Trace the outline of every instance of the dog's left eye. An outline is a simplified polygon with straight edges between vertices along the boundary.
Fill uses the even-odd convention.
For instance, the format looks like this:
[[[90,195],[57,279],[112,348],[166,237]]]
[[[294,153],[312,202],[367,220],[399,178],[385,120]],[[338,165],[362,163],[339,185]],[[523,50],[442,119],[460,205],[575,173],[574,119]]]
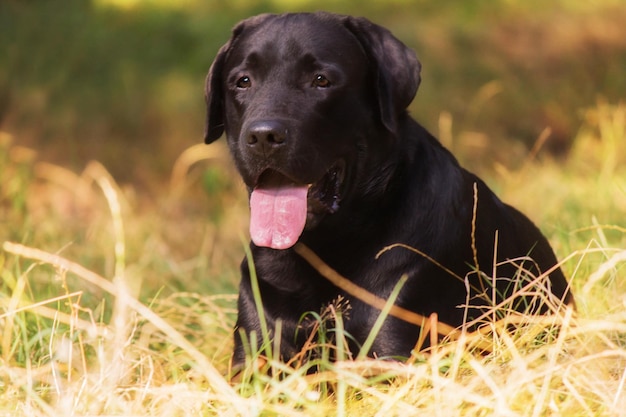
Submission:
[[[326,88],[330,87],[331,83],[330,82],[324,75],[318,74],[317,74],[314,79],[312,84],[314,87],[321,88]]]

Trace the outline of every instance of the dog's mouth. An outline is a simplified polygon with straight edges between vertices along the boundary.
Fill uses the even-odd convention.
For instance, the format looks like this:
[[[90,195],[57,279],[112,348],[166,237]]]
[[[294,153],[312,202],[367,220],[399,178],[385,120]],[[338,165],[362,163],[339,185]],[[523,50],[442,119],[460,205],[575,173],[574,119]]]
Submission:
[[[345,176],[345,162],[340,160],[327,170],[321,178],[312,184],[302,184],[273,169],[267,169],[260,176],[250,196],[250,207],[251,211],[250,230],[252,241],[258,246],[269,247],[275,249],[287,249],[295,244],[307,225],[313,225],[322,215],[335,213],[339,209],[341,198],[341,191]]]

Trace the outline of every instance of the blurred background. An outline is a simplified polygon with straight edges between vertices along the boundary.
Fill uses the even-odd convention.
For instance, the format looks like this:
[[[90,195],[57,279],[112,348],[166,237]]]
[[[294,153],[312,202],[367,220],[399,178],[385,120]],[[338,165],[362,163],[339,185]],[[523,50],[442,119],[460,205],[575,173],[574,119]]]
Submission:
[[[435,134],[470,169],[483,176],[506,201],[518,206],[547,231],[560,257],[581,246],[568,233],[599,215],[601,223],[623,224],[626,192],[609,181],[626,157],[616,151],[622,148],[625,108],[619,106],[626,95],[626,2],[622,0],[470,0],[448,1],[416,0],[63,0],[0,0],[0,240],[20,241],[62,254],[111,276],[115,264],[114,243],[109,214],[100,192],[81,193],[84,178],[100,180],[110,174],[120,186],[127,234],[127,259],[137,274],[156,284],[196,290],[211,275],[213,292],[220,281],[232,291],[247,227],[246,195],[220,143],[192,148],[204,142],[204,78],[218,49],[229,37],[232,26],[243,18],[262,12],[325,10],[363,16],[387,28],[416,51],[423,65],[422,84],[410,110],[416,119]],[[548,163],[529,174],[523,169],[529,159]],[[580,135],[585,125],[591,134]],[[214,156],[212,162],[196,163]]]
[[[231,28],[238,20],[257,13],[322,9],[364,16],[386,27],[418,53],[423,65],[422,86],[411,108],[414,117],[457,150],[472,169],[483,169],[493,158],[506,165],[514,164],[531,148],[547,127],[551,131],[544,148],[557,157],[566,154],[581,123],[581,110],[601,99],[614,103],[626,96],[626,3],[622,0],[598,0],[591,2],[575,0],[472,0],[437,2],[428,0],[233,0],[227,1],[203,0],[96,0],[34,1],[2,0],[0,6],[0,129],[13,135],[20,144],[33,148],[46,159],[82,170],[87,160],[98,159],[121,181],[150,181],[169,172],[174,160],[185,148],[202,141],[204,124],[203,80],[217,50],[228,39]]]

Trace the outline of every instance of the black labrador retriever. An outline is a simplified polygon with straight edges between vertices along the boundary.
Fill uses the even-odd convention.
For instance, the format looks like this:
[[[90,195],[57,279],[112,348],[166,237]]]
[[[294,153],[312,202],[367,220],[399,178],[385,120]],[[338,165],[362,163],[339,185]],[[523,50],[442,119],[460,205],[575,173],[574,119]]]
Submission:
[[[406,113],[420,83],[420,64],[414,53],[385,29],[365,19],[319,12],[276,15],[265,14],[244,20],[235,27],[231,38],[220,50],[206,77],[207,122],[205,143],[214,142],[225,132],[231,153],[250,194],[250,246],[262,298],[262,310],[271,330],[281,321],[280,354],[284,361],[296,355],[310,336],[301,318],[308,312],[318,312],[343,295],[351,307],[345,329],[353,338],[353,351],[366,339],[380,311],[328,282],[293,249],[297,243],[306,245],[330,266],[358,286],[382,298],[387,298],[402,275],[409,277],[396,300],[396,305],[424,316],[437,313],[440,321],[456,327],[482,314],[486,306],[498,305],[516,292],[522,293],[506,307],[523,312],[543,312],[536,288],[554,299],[571,302],[572,297],[549,243],[527,217],[499,200],[479,178],[465,170],[438,141]],[[243,261],[235,338],[234,365],[241,365],[245,359],[245,342],[252,335],[261,338],[261,325],[252,290],[248,261]],[[414,324],[389,316],[368,353],[378,357],[409,357],[421,330]],[[396,248],[376,256],[381,249],[397,243],[416,249]]]

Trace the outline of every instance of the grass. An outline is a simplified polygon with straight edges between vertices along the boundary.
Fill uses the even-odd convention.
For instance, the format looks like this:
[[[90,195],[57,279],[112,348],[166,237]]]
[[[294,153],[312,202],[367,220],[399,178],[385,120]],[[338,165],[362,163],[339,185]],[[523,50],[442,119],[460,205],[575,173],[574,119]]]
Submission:
[[[239,382],[227,381],[235,307],[236,266],[244,249],[237,231],[245,230],[246,209],[243,190],[226,175],[220,178],[217,172],[230,169],[223,148],[191,148],[180,157],[173,170],[171,187],[152,195],[139,195],[131,187],[120,187],[101,164],[91,162],[80,175],[37,159],[34,151],[18,146],[8,134],[0,136],[0,217],[3,245],[0,261],[0,416],[117,415],[152,416],[230,415],[351,416],[433,415],[444,416],[626,416],[626,225],[622,216],[626,209],[626,106],[600,103],[588,109],[569,156],[558,162],[541,152],[540,142],[515,171],[498,165],[488,180],[505,200],[521,208],[541,225],[555,248],[574,289],[579,310],[545,318],[526,317],[515,330],[498,321],[479,333],[459,335],[411,358],[408,363],[347,357],[341,305],[319,316],[321,326],[334,334],[334,341],[306,347],[303,357],[315,350],[314,360],[286,365],[277,360],[253,355]]]

